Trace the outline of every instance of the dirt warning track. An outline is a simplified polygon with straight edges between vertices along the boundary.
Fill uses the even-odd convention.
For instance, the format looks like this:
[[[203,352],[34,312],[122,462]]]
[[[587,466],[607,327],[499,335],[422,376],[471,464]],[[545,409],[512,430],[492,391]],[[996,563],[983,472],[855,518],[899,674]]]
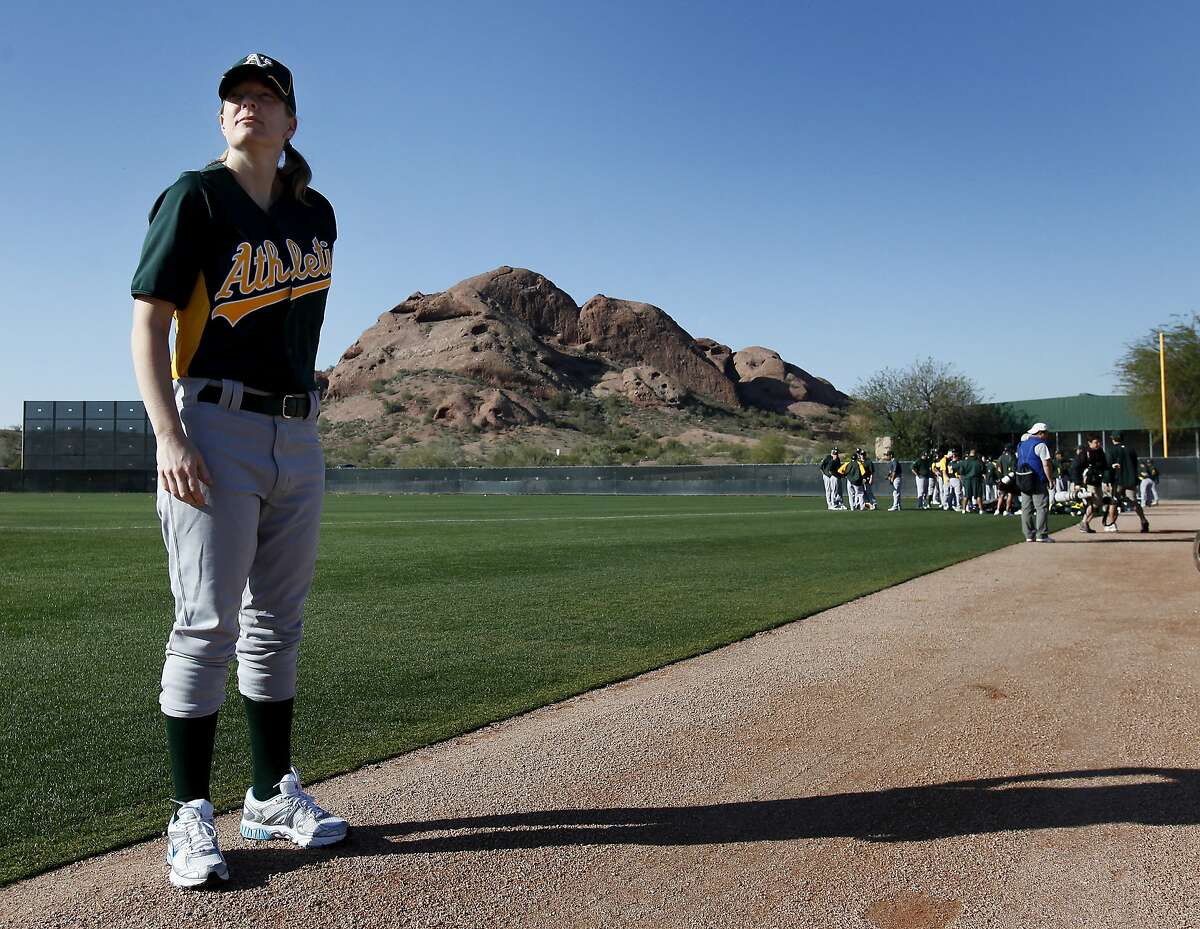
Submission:
[[[316,786],[313,794],[355,824],[344,847],[316,852],[247,843],[237,836],[237,815],[217,820],[232,879],[222,891],[183,893],[167,887],[160,840],[90,860],[0,890],[0,924],[7,926],[536,927],[861,927],[919,929],[950,927],[1200,927],[1200,577],[1191,560],[1200,504],[1165,504],[1150,511],[1153,533],[1138,535],[1129,515],[1116,535],[1059,532],[1054,545],[1018,544],[689,661]]]

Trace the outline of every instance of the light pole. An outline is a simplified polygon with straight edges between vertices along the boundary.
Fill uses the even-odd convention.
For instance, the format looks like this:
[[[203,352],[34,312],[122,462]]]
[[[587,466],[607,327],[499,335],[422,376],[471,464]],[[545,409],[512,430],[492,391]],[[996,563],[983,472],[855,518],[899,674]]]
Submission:
[[[1165,376],[1165,365],[1164,334],[1160,331],[1159,336],[1160,382],[1161,409],[1163,444],[1163,458],[1168,457],[1167,414]]]

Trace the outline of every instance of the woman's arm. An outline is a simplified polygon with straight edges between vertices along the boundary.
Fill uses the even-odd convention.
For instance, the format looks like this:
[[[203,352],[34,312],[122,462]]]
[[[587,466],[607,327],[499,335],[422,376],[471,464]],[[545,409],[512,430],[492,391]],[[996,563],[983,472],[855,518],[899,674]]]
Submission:
[[[184,432],[173,396],[168,338],[174,308],[165,301],[148,297],[134,299],[131,347],[135,376],[156,438],[158,475],[163,488],[180,500],[198,507],[206,506],[202,484],[212,485],[212,480],[203,458]]]

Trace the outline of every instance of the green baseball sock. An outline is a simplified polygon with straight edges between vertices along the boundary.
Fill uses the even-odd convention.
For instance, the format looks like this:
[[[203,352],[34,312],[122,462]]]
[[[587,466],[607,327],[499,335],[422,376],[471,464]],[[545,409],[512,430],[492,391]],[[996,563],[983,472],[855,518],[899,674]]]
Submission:
[[[294,697],[281,701],[254,701],[242,695],[246,709],[252,758],[253,796],[259,800],[266,800],[278,794],[278,782],[289,772],[291,765],[291,733],[293,717]]]
[[[164,715],[175,801],[182,803],[210,797],[210,777],[218,713],[214,713],[208,716],[196,718],[181,718]]]

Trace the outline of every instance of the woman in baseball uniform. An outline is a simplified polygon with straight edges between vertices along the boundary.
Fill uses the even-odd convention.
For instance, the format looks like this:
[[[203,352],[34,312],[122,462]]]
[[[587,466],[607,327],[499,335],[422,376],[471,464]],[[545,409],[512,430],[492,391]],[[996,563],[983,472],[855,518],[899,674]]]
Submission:
[[[229,661],[238,658],[238,683],[249,725],[253,780],[244,800],[241,833],[249,839],[286,838],[304,847],[328,845],[346,837],[347,822],[327,813],[303,790],[291,759],[291,733],[303,605],[313,578],[324,487],[324,463],[317,432],[318,396],[314,379],[315,358],[330,280],[336,224],[330,203],[308,185],[312,171],[290,142],[298,126],[292,74],[278,61],[258,52],[239,60],[219,81],[219,125],[228,148],[203,170],[186,172],[157,199],[131,290],[134,297],[132,351],[136,376],[157,440],[158,506],[176,613],[166,648],[159,701],[165,722],[176,808],[167,827],[169,879],[178,888],[229,877],[214,828],[209,781],[218,710],[224,699]],[[167,343],[172,319],[176,325],[173,351]]]

